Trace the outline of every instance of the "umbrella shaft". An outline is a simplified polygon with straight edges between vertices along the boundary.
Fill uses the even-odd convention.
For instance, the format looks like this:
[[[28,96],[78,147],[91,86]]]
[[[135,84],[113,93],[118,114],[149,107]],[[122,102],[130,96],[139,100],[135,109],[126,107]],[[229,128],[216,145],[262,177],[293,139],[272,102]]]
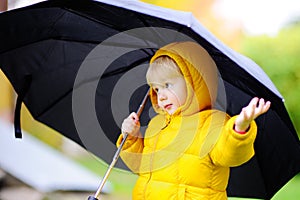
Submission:
[[[126,134],[125,132],[123,139],[114,156],[112,161],[103,178],[94,196],[96,197],[94,198],[98,198],[99,197],[102,190],[111,172],[111,171],[115,165],[118,159],[123,146],[128,136],[127,132]]]
[[[95,194],[94,197],[89,197],[89,200],[98,200],[98,196],[99,197],[104,186],[111,172],[111,171],[115,165],[119,157],[123,146],[128,136],[128,134],[126,133],[124,133],[123,139],[114,156],[112,161],[103,178],[98,188],[98,189]],[[148,98],[149,92],[149,90],[148,90],[141,103],[137,111],[137,115],[140,116],[142,112]]]

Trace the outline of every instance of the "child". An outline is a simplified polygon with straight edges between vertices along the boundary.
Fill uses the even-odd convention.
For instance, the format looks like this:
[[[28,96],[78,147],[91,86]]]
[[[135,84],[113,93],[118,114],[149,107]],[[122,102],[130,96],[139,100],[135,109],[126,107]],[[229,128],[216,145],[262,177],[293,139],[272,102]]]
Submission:
[[[242,109],[240,114],[230,118],[226,113],[213,109],[217,94],[217,69],[215,63],[206,51],[196,43],[190,42],[179,42],[170,44],[158,50],[151,60],[146,76],[150,89],[150,97],[153,107],[157,114],[149,123],[144,138],[140,132],[139,118],[136,113],[132,113],[123,121],[122,132],[129,134],[122,151],[121,156],[124,161],[131,170],[139,174],[139,177],[133,191],[133,199],[169,200],[194,199],[227,199],[226,189],[229,176],[229,167],[238,166],[248,161],[254,154],[253,144],[256,136],[257,129],[254,119],[268,111],[270,104],[262,99],[254,98],[250,101],[249,105]],[[122,141],[123,135],[118,138],[117,145]]]

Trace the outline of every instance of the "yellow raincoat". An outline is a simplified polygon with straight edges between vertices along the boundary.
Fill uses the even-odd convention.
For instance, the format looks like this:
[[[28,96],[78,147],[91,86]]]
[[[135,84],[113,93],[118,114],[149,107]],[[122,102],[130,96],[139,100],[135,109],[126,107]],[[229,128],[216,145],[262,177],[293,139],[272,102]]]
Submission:
[[[154,110],[158,113],[149,123],[144,137],[135,138],[131,137],[126,140],[121,157],[130,169],[134,172],[140,174],[133,192],[133,199],[141,200],[145,199],[150,200],[201,200],[205,199],[210,200],[220,200],[227,199],[226,191],[229,175],[229,167],[241,165],[249,160],[254,154],[253,144],[256,136],[257,128],[255,122],[252,122],[248,131],[244,134],[235,133],[234,128],[235,117],[230,118],[226,113],[213,109],[216,98],[218,85],[217,76],[217,69],[213,60],[203,48],[197,44],[192,42],[179,42],[170,44],[158,50],[151,60],[151,62],[160,56],[169,56],[175,61],[181,70],[185,78],[188,90],[186,103],[175,111],[171,116],[163,112],[158,108],[156,93],[151,90],[150,97]],[[117,144],[118,146],[122,140],[122,135],[120,135]]]

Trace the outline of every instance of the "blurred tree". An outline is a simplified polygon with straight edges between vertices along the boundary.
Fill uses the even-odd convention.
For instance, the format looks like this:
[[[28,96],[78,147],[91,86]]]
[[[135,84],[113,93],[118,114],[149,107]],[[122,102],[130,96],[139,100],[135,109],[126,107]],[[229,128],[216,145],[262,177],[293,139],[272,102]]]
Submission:
[[[289,24],[279,32],[277,36],[273,37],[264,35],[247,37],[242,44],[242,52],[253,60],[264,69],[274,83],[285,99],[285,103],[299,136],[300,136],[300,108],[299,104],[300,96],[300,48],[300,23],[293,20],[293,23]]]
[[[8,80],[1,70],[0,71],[0,89],[1,93],[0,104],[0,117],[5,120],[11,122],[13,121],[13,117],[14,97],[14,93],[12,88]]]
[[[61,150],[62,148],[63,140],[63,136],[56,131],[41,123],[35,120],[30,113],[24,104],[22,104],[21,115],[21,125],[22,129],[28,132],[32,135],[51,146],[57,149]]]
[[[0,12],[5,11],[7,10],[8,6],[7,2],[8,4],[7,0],[1,0],[0,3]]]

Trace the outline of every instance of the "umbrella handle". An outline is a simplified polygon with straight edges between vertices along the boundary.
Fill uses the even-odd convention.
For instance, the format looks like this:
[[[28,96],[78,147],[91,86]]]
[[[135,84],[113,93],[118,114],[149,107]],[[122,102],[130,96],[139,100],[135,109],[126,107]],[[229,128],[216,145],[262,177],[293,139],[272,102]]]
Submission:
[[[98,199],[103,188],[107,180],[109,175],[110,175],[111,171],[115,165],[120,155],[122,148],[123,147],[126,140],[128,136],[128,133],[124,133],[124,135],[122,141],[120,145],[115,153],[111,163],[108,168],[94,196],[90,196],[89,195],[88,200],[100,200]],[[149,88],[141,103],[137,111],[137,115],[140,116],[143,110],[148,98],[150,89]]]

